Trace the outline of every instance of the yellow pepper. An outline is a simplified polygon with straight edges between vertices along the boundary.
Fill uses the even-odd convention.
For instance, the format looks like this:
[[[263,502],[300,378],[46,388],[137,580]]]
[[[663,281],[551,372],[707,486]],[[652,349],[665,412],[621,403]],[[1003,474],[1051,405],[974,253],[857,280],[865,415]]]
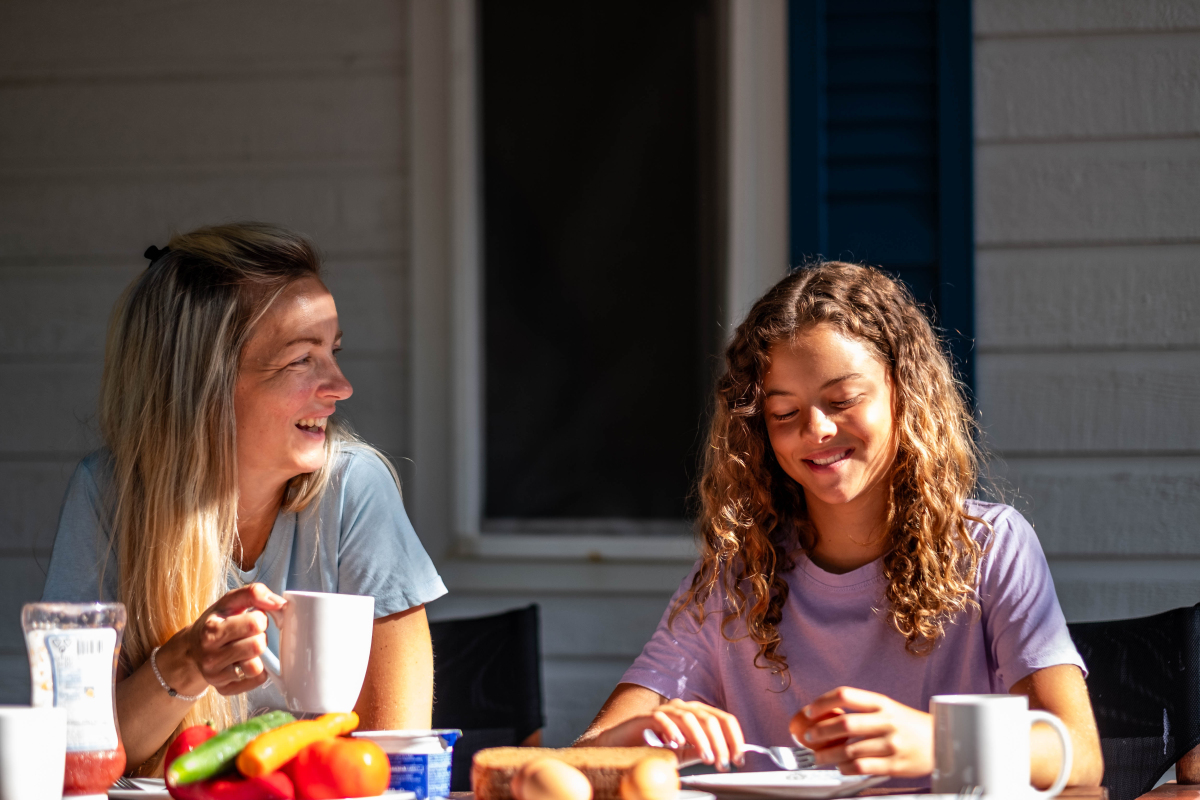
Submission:
[[[251,740],[238,756],[236,764],[240,773],[249,778],[259,777],[275,771],[293,758],[305,747],[315,742],[334,738],[349,733],[357,728],[360,721],[356,713],[327,713],[314,720],[307,720],[291,723],[266,732]]]

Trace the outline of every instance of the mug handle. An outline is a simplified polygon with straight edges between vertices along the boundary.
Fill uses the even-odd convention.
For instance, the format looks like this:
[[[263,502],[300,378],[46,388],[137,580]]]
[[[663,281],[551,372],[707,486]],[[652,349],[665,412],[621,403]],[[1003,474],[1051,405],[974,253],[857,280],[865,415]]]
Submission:
[[[1048,712],[1037,710],[1028,711],[1031,724],[1040,721],[1049,724],[1059,736],[1063,747],[1063,758],[1059,773],[1053,784],[1048,790],[1042,791],[1033,790],[1033,796],[1039,798],[1049,798],[1058,795],[1066,785],[1072,768],[1073,754],[1069,732],[1063,722],[1056,716]]]
[[[259,656],[268,675],[268,682],[275,682],[282,690],[283,686],[281,674],[281,668],[279,660],[269,649],[265,649]],[[268,616],[274,621],[277,627],[282,632],[284,618],[281,611],[267,611]]]

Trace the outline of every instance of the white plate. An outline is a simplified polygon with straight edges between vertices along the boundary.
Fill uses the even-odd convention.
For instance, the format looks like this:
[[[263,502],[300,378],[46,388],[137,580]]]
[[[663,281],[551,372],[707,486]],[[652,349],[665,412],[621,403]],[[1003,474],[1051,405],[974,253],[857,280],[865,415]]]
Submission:
[[[684,789],[677,793],[676,800],[716,800],[716,796],[708,792]]]
[[[681,784],[690,789],[696,789],[713,793],[722,798],[765,798],[791,800],[803,798],[817,800],[851,796],[868,787],[877,785],[886,781],[888,776],[846,776],[835,770],[813,770],[748,772],[711,774],[681,777]]]
[[[169,793],[165,789],[154,789],[148,790],[111,788],[107,794],[109,800],[170,800]]]

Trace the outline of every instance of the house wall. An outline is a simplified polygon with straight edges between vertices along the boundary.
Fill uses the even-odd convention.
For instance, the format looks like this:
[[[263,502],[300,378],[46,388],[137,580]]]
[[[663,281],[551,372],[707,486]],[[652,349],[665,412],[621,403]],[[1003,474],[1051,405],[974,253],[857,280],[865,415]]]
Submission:
[[[997,471],[1040,534],[1068,620],[1102,619],[1145,614],[1200,602],[1200,214],[1200,7],[1189,0],[975,0],[975,85],[978,399],[988,443],[1004,462]]]
[[[349,418],[367,438],[396,456],[406,452],[406,183],[404,158],[406,17],[404,5],[386,0],[339,3],[281,0],[163,3],[135,0],[98,4],[80,0],[15,0],[0,5],[0,387],[0,541],[0,703],[29,702],[28,668],[19,626],[20,605],[40,596],[66,482],[78,458],[97,445],[95,407],[108,313],[123,287],[147,265],[140,253],[150,244],[164,245],[172,230],[185,231],[202,224],[248,219],[276,222],[309,234],[322,248],[345,330],[343,366],[357,393],[344,406]]]

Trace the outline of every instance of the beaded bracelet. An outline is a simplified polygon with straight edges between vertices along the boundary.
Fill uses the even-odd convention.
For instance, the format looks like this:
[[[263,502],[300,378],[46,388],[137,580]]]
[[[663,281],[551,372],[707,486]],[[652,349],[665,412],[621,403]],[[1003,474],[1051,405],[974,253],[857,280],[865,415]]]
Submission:
[[[207,690],[207,687],[199,694],[192,696],[184,695],[179,693],[168,685],[163,678],[156,664],[156,656],[161,646],[156,646],[152,651],[149,659],[154,673],[160,684],[170,696],[188,702],[194,702],[204,695]]]

